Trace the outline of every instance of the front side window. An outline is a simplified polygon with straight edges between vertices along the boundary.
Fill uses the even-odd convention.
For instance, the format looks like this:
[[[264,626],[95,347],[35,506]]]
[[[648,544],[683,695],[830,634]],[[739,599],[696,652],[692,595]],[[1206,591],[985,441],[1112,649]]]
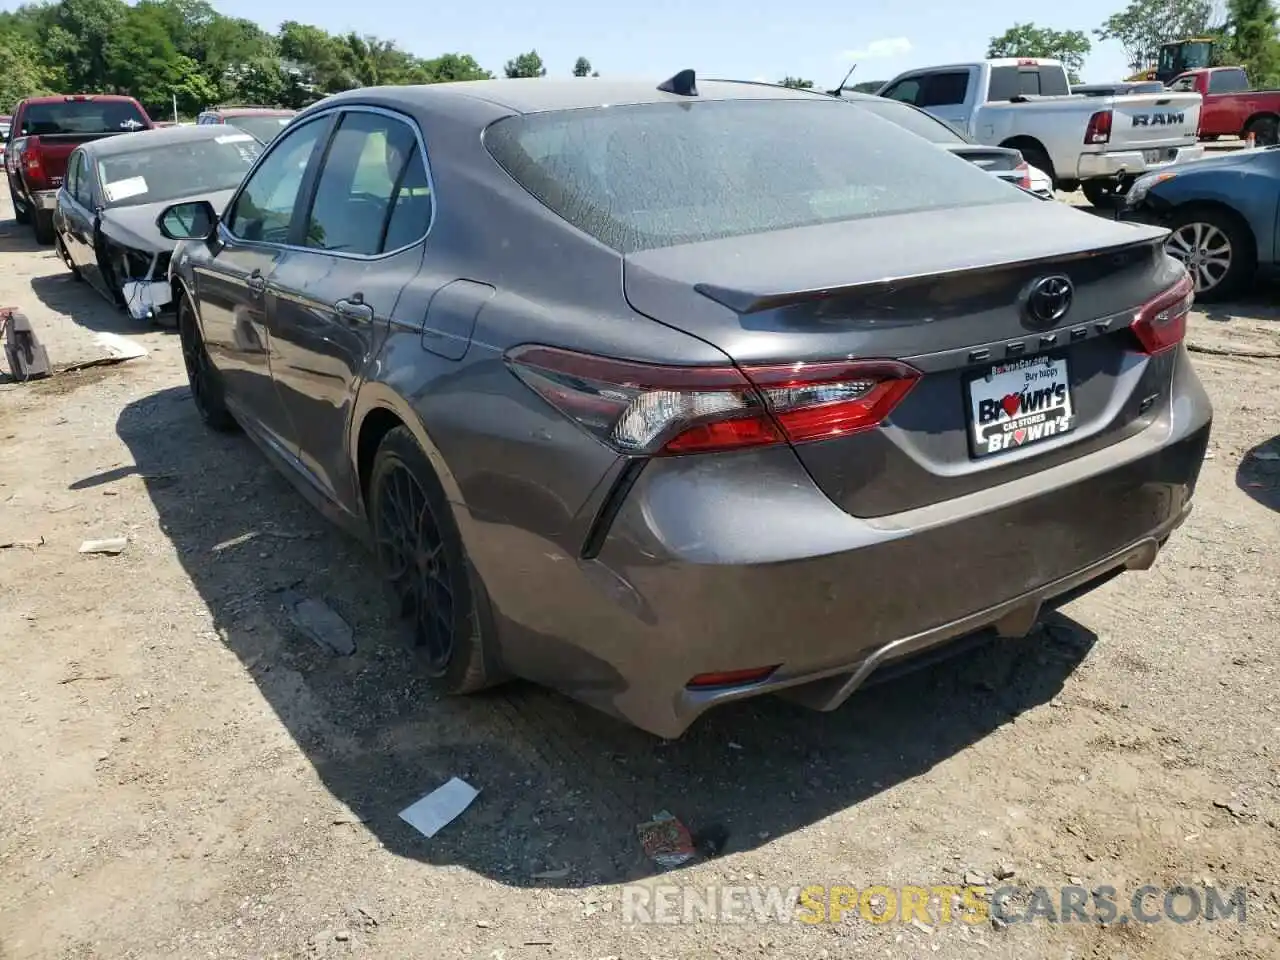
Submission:
[[[426,234],[432,215],[432,200],[425,165],[414,131],[409,124],[379,113],[352,111],[344,114],[327,152],[320,174],[305,234],[305,245],[319,249],[369,256],[398,249],[419,240]]]
[[[774,99],[645,104],[546,112],[500,119],[486,130],[485,147],[516,181],[560,217],[622,254],[651,248],[835,222],[882,217],[911,212],[1013,202],[1038,202],[872,112],[833,97],[809,100]]]
[[[107,206],[112,207],[169,201],[201,193],[213,193],[236,188],[261,152],[262,146],[246,133],[235,132],[210,138],[160,144],[148,143],[135,151],[111,154],[98,159],[97,169]]]
[[[328,128],[328,117],[305,123],[280,140],[248,179],[226,218],[227,229],[234,235],[242,239],[259,242],[284,243],[288,240],[299,193],[308,164],[320,139]]]

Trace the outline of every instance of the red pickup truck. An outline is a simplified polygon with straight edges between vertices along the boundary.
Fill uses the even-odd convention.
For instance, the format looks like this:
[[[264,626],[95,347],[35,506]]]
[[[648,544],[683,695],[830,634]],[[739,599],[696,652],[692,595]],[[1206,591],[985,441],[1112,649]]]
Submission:
[[[1240,67],[1218,67],[1186,71],[1169,82],[1168,89],[1181,92],[1200,92],[1203,101],[1200,113],[1199,137],[1209,139],[1225,136],[1247,137],[1252,132],[1259,146],[1276,144],[1280,126],[1280,90],[1262,91],[1251,90],[1245,70]]]
[[[153,122],[139,102],[130,97],[114,95],[65,95],[27,98],[18,103],[13,114],[10,139],[4,155],[4,163],[15,217],[19,223],[33,225],[37,243],[53,243],[53,215],[58,191],[62,184],[69,155],[80,144],[107,136],[154,128]]]

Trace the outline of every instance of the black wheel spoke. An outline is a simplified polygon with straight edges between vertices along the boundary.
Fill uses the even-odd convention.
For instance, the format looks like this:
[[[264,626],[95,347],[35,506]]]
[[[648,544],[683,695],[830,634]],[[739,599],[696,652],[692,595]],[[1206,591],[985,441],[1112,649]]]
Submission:
[[[446,669],[453,655],[456,641],[456,620],[451,568],[437,521],[424,490],[408,466],[398,462],[380,475],[375,516],[375,541],[384,572],[400,600],[402,614],[412,620],[416,643],[427,656],[430,670],[437,675]]]

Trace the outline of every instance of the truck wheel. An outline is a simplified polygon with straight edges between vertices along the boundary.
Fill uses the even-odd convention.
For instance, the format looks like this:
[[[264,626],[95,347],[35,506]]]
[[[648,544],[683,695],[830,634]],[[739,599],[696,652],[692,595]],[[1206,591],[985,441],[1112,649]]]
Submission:
[[[1112,180],[1095,180],[1082,181],[1081,188],[1086,198],[1092,206],[1105,210],[1113,207],[1121,193],[1117,182]]]
[[[11,183],[9,189],[15,219],[18,224],[27,226],[30,222],[30,214],[29,209],[22,205]]]
[[[54,243],[54,236],[53,215],[52,211],[35,210],[32,216],[32,223],[37,244],[48,245]]]
[[[1246,139],[1252,133],[1255,137],[1257,147],[1269,146],[1277,144],[1280,131],[1280,124],[1276,117],[1264,116],[1252,119],[1245,128],[1244,135]]]

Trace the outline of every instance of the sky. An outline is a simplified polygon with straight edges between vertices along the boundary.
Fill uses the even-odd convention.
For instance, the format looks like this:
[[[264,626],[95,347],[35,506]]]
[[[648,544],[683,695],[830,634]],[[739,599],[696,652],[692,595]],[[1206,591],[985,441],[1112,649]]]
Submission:
[[[1078,0],[1078,4],[1026,6],[993,0],[916,0],[910,3],[878,2],[870,12],[851,0],[812,0],[794,5],[773,0],[650,0],[614,5],[607,0],[490,0],[412,4],[398,0],[212,0],[222,14],[250,19],[273,31],[285,19],[314,24],[332,32],[354,31],[395,39],[401,47],[423,58],[446,52],[468,53],[499,76],[504,62],[521,52],[536,48],[551,74],[569,75],[576,57],[585,55],[603,76],[664,78],[688,66],[704,77],[779,80],[788,75],[809,79],[824,87],[834,86],[855,61],[858,65],[851,82],[888,79],[909,68],[983,58],[988,40],[1022,19],[1044,27],[1090,31],[1127,4],[1125,0]],[[1120,45],[1095,41],[1082,75],[1087,82],[1121,79],[1127,72]],[[15,0],[0,0],[0,8],[17,7]]]

